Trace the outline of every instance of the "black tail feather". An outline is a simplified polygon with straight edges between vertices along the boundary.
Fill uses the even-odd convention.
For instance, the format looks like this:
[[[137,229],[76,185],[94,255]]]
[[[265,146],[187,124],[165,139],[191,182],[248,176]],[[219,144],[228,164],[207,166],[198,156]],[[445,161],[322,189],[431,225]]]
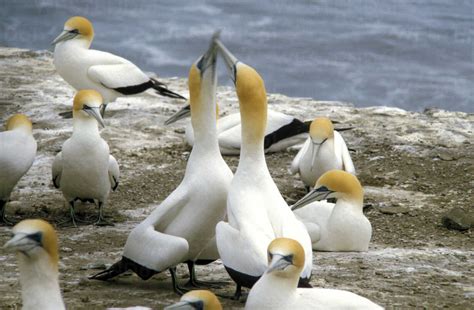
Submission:
[[[122,259],[123,260],[121,260],[117,262],[107,269],[94,275],[89,277],[89,279],[100,280],[102,281],[106,281],[123,273],[129,270],[128,264]]]
[[[160,95],[172,98],[179,99],[187,100],[186,98],[168,89],[166,85],[163,83],[157,80],[158,79],[151,78],[152,84],[153,82],[152,88]]]

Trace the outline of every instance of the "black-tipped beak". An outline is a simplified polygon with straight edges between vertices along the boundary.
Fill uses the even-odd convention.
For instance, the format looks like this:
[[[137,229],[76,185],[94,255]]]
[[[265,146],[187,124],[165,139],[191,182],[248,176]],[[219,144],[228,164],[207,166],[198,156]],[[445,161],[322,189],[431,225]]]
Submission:
[[[229,73],[230,77],[234,83],[235,85],[236,80],[236,76],[237,70],[236,66],[239,61],[238,60],[224,45],[219,39],[215,39],[214,41],[218,48],[223,58]]]
[[[312,202],[326,199],[329,195],[333,193],[333,191],[329,190],[326,186],[322,186],[315,189],[314,189],[294,204],[291,206],[291,210],[296,210]]]
[[[203,76],[206,71],[210,68],[211,68],[215,71],[216,62],[217,54],[217,47],[215,43],[220,34],[220,31],[218,31],[213,34],[210,45],[208,49],[201,57],[198,61],[197,60],[196,66],[201,72],[201,76]]]
[[[186,106],[178,111],[169,118],[164,122],[165,125],[169,125],[179,120],[190,116],[191,114],[190,105],[186,105]]]
[[[103,119],[101,115],[100,107],[90,107],[86,105],[85,104],[83,110],[88,114],[96,119],[100,126],[104,128],[105,126]]]
[[[69,40],[74,38],[79,34],[77,30],[73,30],[67,31],[69,30],[64,30],[61,34],[52,41],[51,45],[55,45],[60,42]]]

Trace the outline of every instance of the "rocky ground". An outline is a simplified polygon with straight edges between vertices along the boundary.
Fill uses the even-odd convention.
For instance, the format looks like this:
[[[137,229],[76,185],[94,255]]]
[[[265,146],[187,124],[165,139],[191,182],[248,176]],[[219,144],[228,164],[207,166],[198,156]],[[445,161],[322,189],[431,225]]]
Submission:
[[[323,115],[356,128],[343,134],[349,146],[355,150],[353,156],[359,178],[365,189],[365,211],[373,226],[373,239],[368,253],[314,253],[312,286],[346,289],[367,297],[388,308],[442,308],[465,309],[474,303],[474,242],[472,229],[463,231],[449,230],[441,225],[443,214],[456,206],[472,212],[474,206],[474,152],[473,137],[474,115],[433,109],[418,114],[394,108],[380,107],[358,109],[349,104],[288,97],[270,93],[269,104],[271,108],[305,119]],[[103,309],[109,306],[143,305],[158,309],[179,299],[171,290],[169,274],[160,274],[145,282],[130,273],[108,283],[91,281],[86,278],[119,259],[128,232],[177,186],[182,178],[190,149],[183,141],[184,121],[165,128],[162,122],[182,105],[182,101],[146,96],[120,99],[109,106],[105,128],[102,132],[121,168],[121,182],[117,192],[112,193],[104,212],[117,224],[112,227],[81,226],[77,228],[59,227],[61,263],[60,280],[66,305],[71,309]],[[34,122],[34,135],[39,144],[35,163],[13,192],[7,211],[10,217],[16,219],[39,217],[56,222],[68,215],[61,193],[52,186],[50,171],[53,158],[70,135],[72,127],[71,120],[62,119],[58,114],[70,109],[73,90],[55,73],[50,53],[2,48],[0,52],[0,123],[4,122],[13,113],[26,113]],[[304,195],[303,185],[296,176],[289,175],[288,167],[297,150],[267,155],[269,169],[284,197],[290,204]],[[21,306],[20,288],[14,254],[0,250],[0,309],[15,309]],[[230,295],[235,288],[219,261],[197,269],[198,276],[203,280],[219,280],[228,282],[215,292]],[[218,88],[218,101],[224,114],[237,110],[237,101],[232,88]],[[163,79],[172,90],[187,95],[185,79]],[[0,226],[0,245],[9,238],[10,228]],[[243,303],[222,299],[225,308],[242,308]],[[95,214],[97,210],[91,205],[80,206],[80,213]],[[224,157],[234,171],[239,157]],[[183,283],[188,273],[183,265],[179,270]]]

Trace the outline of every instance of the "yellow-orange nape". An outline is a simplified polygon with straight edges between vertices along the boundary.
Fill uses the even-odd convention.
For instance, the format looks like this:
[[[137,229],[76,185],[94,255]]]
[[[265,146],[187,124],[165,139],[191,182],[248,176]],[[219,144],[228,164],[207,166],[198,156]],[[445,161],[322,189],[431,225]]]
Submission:
[[[83,109],[84,105],[88,105],[90,104],[95,107],[99,107],[103,102],[103,99],[100,93],[94,90],[81,90],[79,91],[78,91],[74,98],[73,105],[73,110],[75,111],[79,111]]]
[[[316,188],[323,186],[336,193],[336,196],[340,198],[356,199],[357,200],[363,201],[363,189],[357,177],[345,171],[341,170],[331,170],[322,175],[317,181],[315,187]]]
[[[286,238],[276,238],[269,244],[267,252],[269,257],[268,258],[270,263],[272,257],[276,254],[284,256],[291,256],[293,265],[299,268],[303,268],[305,263],[305,255],[304,250],[300,243],[294,239]]]
[[[201,91],[201,75],[200,71],[194,63],[189,70],[188,79],[188,83],[190,98],[191,111],[196,108],[200,101]]]
[[[14,226],[12,230],[14,234],[27,234],[29,235],[39,233],[41,237],[39,241],[42,247],[49,255],[53,264],[57,266],[59,260],[58,245],[58,238],[55,230],[52,225],[45,221],[40,219],[28,219],[20,222]]]
[[[76,16],[69,18],[66,22],[64,26],[64,30],[71,31],[77,30],[78,34],[80,35],[87,39],[87,40],[92,41],[94,36],[94,30],[92,24],[87,18],[80,16]]]
[[[31,121],[26,115],[22,114],[15,114],[8,119],[6,123],[6,130],[12,130],[20,127],[24,127],[29,129],[31,132],[32,128],[32,124]]]
[[[255,69],[239,61],[236,66],[236,78],[235,85],[240,107],[240,111],[242,116],[242,121],[248,121],[255,136],[260,137],[264,137],[267,117],[267,98],[266,91],[263,79],[261,77]]]
[[[321,118],[316,118],[311,122],[310,127],[310,135],[312,139],[317,139],[322,140],[333,137],[334,135],[334,129],[332,121],[330,119],[323,117],[319,117]]]

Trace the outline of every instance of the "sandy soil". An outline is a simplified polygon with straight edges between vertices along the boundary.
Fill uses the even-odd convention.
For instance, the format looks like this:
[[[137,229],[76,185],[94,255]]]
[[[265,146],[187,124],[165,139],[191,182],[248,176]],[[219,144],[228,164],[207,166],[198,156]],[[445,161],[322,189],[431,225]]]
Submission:
[[[467,309],[474,301],[474,242],[472,229],[464,232],[451,231],[441,226],[441,215],[454,206],[473,208],[474,162],[473,129],[474,117],[465,113],[430,110],[420,114],[385,107],[357,109],[348,104],[269,95],[270,107],[302,118],[324,115],[355,127],[353,131],[342,133],[350,147],[356,150],[353,158],[366,194],[365,211],[374,228],[372,243],[368,253],[314,253],[312,286],[346,289],[362,295],[388,308],[440,308]],[[69,309],[103,309],[110,306],[142,305],[158,309],[179,299],[171,290],[169,274],[160,274],[145,282],[132,274],[127,274],[107,283],[91,281],[86,278],[119,259],[128,232],[177,186],[183,176],[189,149],[183,141],[184,121],[165,128],[162,122],[182,105],[180,101],[145,96],[121,99],[110,105],[103,134],[120,165],[122,174],[119,189],[111,195],[105,210],[107,216],[117,224],[112,227],[81,226],[77,228],[58,228],[61,258],[60,279],[65,301]],[[13,192],[7,211],[10,217],[16,219],[39,217],[56,222],[68,215],[61,193],[52,186],[50,175],[52,159],[71,132],[71,122],[60,118],[57,113],[69,110],[73,92],[54,72],[50,54],[11,49],[0,49],[0,122],[4,122],[12,113],[25,112],[34,120],[34,135],[38,142],[38,153],[35,163]],[[296,176],[289,175],[288,168],[297,151],[293,149],[282,153],[267,155],[267,162],[271,173],[280,190],[290,204],[305,194],[303,185]],[[14,254],[0,251],[0,309],[15,309],[21,306],[20,288]],[[219,280],[228,282],[217,293],[230,295],[235,287],[219,261],[196,269],[201,280]],[[236,111],[237,103],[232,89],[219,88],[218,99],[223,112]],[[184,79],[165,79],[171,89],[187,95]],[[9,239],[10,228],[0,226],[0,245]],[[225,308],[242,308],[242,303],[221,298]],[[84,215],[97,214],[94,206],[86,204],[79,209]],[[229,165],[234,171],[239,157],[226,157]],[[186,282],[187,267],[179,266],[181,281]]]

